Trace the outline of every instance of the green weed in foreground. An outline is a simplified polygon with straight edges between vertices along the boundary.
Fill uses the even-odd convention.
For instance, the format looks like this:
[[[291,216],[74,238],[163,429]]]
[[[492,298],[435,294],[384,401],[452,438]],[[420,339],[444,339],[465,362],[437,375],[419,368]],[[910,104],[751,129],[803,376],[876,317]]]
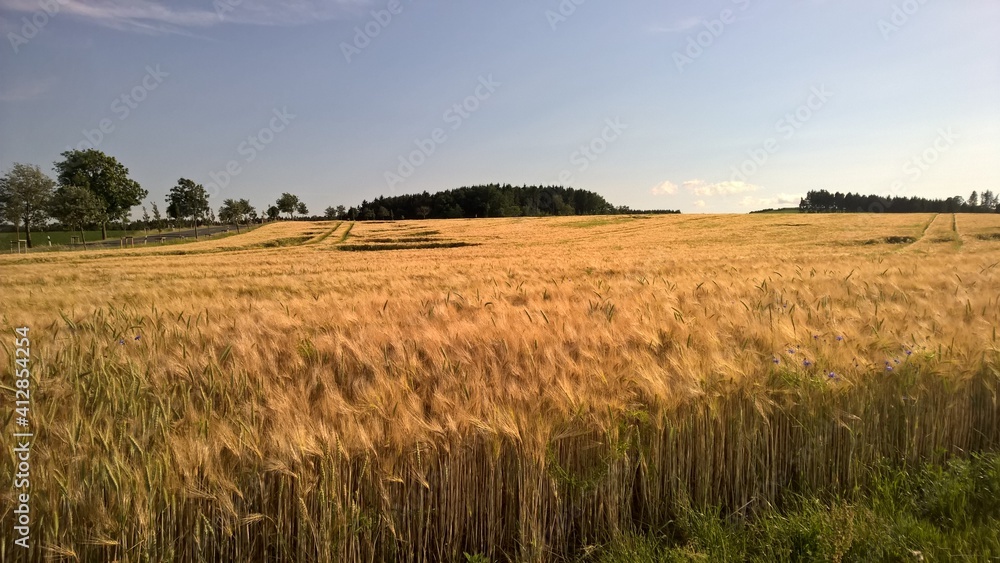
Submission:
[[[816,498],[799,498],[784,510],[769,509],[749,519],[728,518],[715,511],[686,510],[659,535],[630,536],[579,557],[580,562],[623,563],[702,561],[942,561],[951,560],[984,561],[1000,560],[1000,454],[993,453],[908,470],[877,468],[871,487],[852,502],[823,502]]]

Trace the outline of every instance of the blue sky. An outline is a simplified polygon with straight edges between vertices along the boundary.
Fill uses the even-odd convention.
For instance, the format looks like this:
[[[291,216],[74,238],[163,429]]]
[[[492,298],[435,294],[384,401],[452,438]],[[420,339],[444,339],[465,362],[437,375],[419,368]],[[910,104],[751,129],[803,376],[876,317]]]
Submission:
[[[160,206],[180,176],[208,185],[216,208],[223,198],[248,198],[261,209],[286,190],[300,195],[315,214],[329,205],[350,205],[382,195],[441,190],[480,183],[559,184],[596,191],[614,203],[640,208],[678,208],[686,212],[737,212],[796,203],[808,189],[939,197],[1000,188],[1000,4],[992,0],[841,0],[718,0],[695,2],[577,0],[436,2],[431,0],[300,0],[280,3],[261,0],[0,0],[0,169],[18,162],[40,164],[47,172],[67,147],[96,147],[120,159]]]

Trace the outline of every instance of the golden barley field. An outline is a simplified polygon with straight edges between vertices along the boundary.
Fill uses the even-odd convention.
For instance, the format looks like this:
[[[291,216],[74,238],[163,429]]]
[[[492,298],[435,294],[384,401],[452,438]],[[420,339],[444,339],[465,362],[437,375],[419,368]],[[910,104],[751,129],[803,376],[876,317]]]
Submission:
[[[276,223],[239,236],[160,248],[0,256],[0,321],[5,359],[0,411],[5,438],[16,431],[11,403],[15,327],[31,328],[33,556],[88,561],[463,561],[465,552],[483,554],[489,561],[564,561],[580,548],[667,523],[679,505],[714,506],[747,516],[794,493],[849,496],[864,488],[869,468],[878,463],[909,464],[1000,449],[1000,353],[1000,215],[820,215],[574,217],[384,222]],[[11,514],[15,501],[8,485],[0,491],[0,514]],[[14,474],[15,459],[5,446],[2,474]],[[14,557],[6,525],[0,560]]]

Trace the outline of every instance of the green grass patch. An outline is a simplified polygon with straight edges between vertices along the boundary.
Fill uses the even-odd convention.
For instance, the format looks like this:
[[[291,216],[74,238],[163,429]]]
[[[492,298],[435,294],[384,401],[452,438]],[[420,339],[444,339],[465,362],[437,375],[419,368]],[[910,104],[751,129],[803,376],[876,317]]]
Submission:
[[[301,236],[297,237],[289,237],[267,241],[255,246],[261,248],[273,248],[295,246],[300,245],[311,239],[307,236]]]
[[[53,245],[70,245],[73,237],[80,237],[80,231],[37,231],[33,230],[31,234],[33,244],[37,249],[47,245],[50,238]],[[139,238],[147,236],[151,238],[163,236],[154,230],[150,231],[148,235],[143,231],[132,231],[108,230],[108,240],[117,239],[128,236]],[[1,232],[0,237],[0,249],[9,249],[11,242],[15,240],[17,235],[13,232]],[[101,242],[101,231],[84,231],[87,243]],[[23,228],[20,233],[20,239],[25,239],[25,233]],[[168,234],[168,230],[162,234]]]
[[[566,223],[562,226],[573,228],[591,228],[619,224],[641,219],[648,219],[648,216],[621,216],[617,217],[601,217]]]
[[[915,243],[918,239],[911,236],[891,236],[875,239],[870,239],[862,241],[858,244],[863,245],[890,244],[910,244]]]
[[[782,509],[767,507],[747,519],[721,513],[717,510],[699,511],[682,508],[677,518],[655,533],[628,536],[578,555],[579,562],[626,563],[701,561],[741,562],[746,561],[947,561],[952,560],[985,561],[1000,559],[1000,454],[992,453],[909,469],[875,468],[873,485],[850,500],[838,499],[798,498]]]
[[[101,244],[99,231],[95,233],[96,237],[92,240],[88,234],[86,250],[82,244],[57,244],[53,237],[53,247],[48,247],[47,242],[41,245],[33,233],[35,245],[31,252],[33,254],[52,252],[74,252],[114,250],[121,250],[125,251],[142,248],[153,247],[181,246],[196,242],[213,241],[249,233],[260,226],[248,227],[243,225],[239,232],[234,228],[228,232],[218,232],[212,235],[202,234],[197,239],[192,235],[181,238],[168,236],[171,232],[166,230],[161,233],[150,231],[148,235],[141,231],[129,234],[122,231],[109,231],[108,241],[113,243],[108,245]],[[123,236],[134,236],[134,245],[126,246],[122,249],[118,243]],[[226,249],[213,250],[181,251],[165,254],[184,254],[205,253],[228,250]],[[0,246],[0,252],[9,251],[9,247]],[[168,237],[161,243],[160,237]],[[259,248],[253,245],[245,248]]]
[[[365,243],[376,244],[389,244],[396,243],[405,244],[414,243],[433,242],[439,240],[431,237],[403,237],[399,238],[373,238],[363,239]]]
[[[443,248],[452,248],[472,246],[477,246],[476,244],[457,241],[451,241],[449,242],[438,242],[407,244],[361,244],[343,245],[336,247],[339,250],[353,252],[383,251],[398,250],[436,249]]]
[[[404,233],[404,236],[411,237],[427,236],[431,236],[440,235],[440,231],[427,229],[414,229]]]
[[[341,244],[347,240],[352,230],[355,225],[355,223],[351,223],[337,242],[336,244]]]

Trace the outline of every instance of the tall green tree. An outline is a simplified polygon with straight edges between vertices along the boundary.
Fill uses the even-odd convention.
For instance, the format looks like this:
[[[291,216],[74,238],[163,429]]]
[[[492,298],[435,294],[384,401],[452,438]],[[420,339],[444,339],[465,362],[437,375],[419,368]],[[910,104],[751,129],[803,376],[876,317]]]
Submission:
[[[235,199],[225,199],[219,210],[219,219],[224,223],[235,223],[238,233],[240,232],[239,227],[241,222],[247,222],[251,216],[256,215],[256,211],[247,199],[233,200]]]
[[[280,216],[281,210],[276,206],[269,206],[266,211],[267,218],[272,221],[276,220]]]
[[[309,214],[307,205],[303,202],[299,202],[296,206],[296,212],[300,215],[305,216]]]
[[[127,219],[133,207],[137,206],[149,194],[138,183],[130,178],[128,169],[113,157],[95,149],[73,150],[62,153],[63,161],[55,163],[59,184],[83,187],[92,191],[104,204],[104,219],[101,224],[102,230],[102,239],[107,239],[107,222]]]
[[[6,203],[0,198],[0,222],[4,221],[12,223],[15,228],[17,239],[19,239],[20,219],[16,213],[10,212]]]
[[[166,199],[168,216],[180,220],[191,218],[194,224],[195,234],[197,240],[199,222],[209,214],[209,196],[205,188],[189,179],[181,178],[171,190]]]
[[[290,219],[292,218],[292,214],[297,210],[300,200],[297,196],[289,193],[284,193],[277,199],[276,204],[277,208],[283,213],[287,213]]]
[[[90,190],[77,186],[62,186],[55,191],[49,205],[49,211],[52,216],[67,226],[79,228],[84,249],[86,249],[84,226],[95,223],[101,223],[105,221],[105,204]]]
[[[48,209],[49,200],[52,196],[55,182],[41,171],[38,166],[15,163],[10,171],[0,179],[0,207],[3,211],[4,218],[14,223],[16,228],[19,223],[24,223],[26,231],[26,239],[28,248],[32,248],[31,229],[32,225],[43,224],[49,216]]]
[[[997,206],[998,199],[992,190],[984,190],[981,195],[981,205],[989,212],[993,212]]]
[[[153,216],[153,220],[158,231],[158,232],[162,232],[162,217],[157,205],[154,201],[152,204]]]

